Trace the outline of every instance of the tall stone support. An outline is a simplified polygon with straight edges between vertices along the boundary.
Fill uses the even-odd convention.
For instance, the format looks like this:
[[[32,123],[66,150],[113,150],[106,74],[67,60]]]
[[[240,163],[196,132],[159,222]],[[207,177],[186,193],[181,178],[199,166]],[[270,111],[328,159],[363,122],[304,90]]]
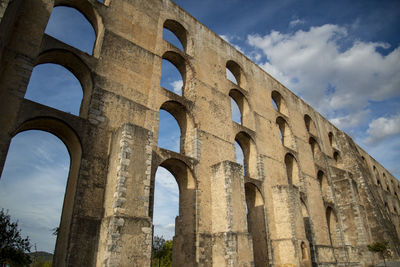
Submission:
[[[211,198],[212,200],[212,231],[211,235],[212,243],[212,266],[251,266],[253,260],[252,241],[248,233],[247,228],[244,186],[243,171],[241,165],[229,161],[225,161],[212,166]]]
[[[151,145],[152,133],[140,127],[129,124],[125,124],[115,132],[112,140],[112,144],[104,205],[104,216],[101,227],[100,242],[98,253],[97,266],[150,266],[151,258],[152,228],[152,223],[148,213],[149,209],[149,202],[152,150]]]
[[[271,240],[273,248],[274,257],[276,266],[311,266],[311,262],[309,259],[309,245],[306,238],[306,234],[304,230],[304,224],[301,212],[300,197],[299,191],[297,187],[290,185],[279,185],[272,187],[273,214],[276,230],[271,235]],[[304,244],[302,250],[302,243]]]
[[[1,12],[3,12],[0,22],[0,112],[0,123],[1,127],[0,136],[0,169],[2,169],[4,164],[10,142],[19,110],[24,97],[31,73],[34,66],[36,56],[39,52],[43,34],[53,5],[52,1],[40,0],[42,1],[20,1],[2,1],[0,9],[4,8],[7,4],[7,10]]]

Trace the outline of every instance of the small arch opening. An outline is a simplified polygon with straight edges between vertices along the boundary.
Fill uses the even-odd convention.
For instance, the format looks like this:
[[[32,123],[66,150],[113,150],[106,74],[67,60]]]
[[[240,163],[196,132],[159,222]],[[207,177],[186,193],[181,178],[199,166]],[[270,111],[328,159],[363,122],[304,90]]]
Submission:
[[[324,198],[325,197],[327,196],[327,191],[329,186],[328,183],[327,179],[323,171],[319,170],[317,175],[321,191],[321,192]]]
[[[288,112],[286,104],[283,98],[279,92],[277,91],[272,91],[271,95],[272,101],[272,102],[274,109],[283,114],[287,116],[288,116]]]
[[[25,96],[26,99],[42,104],[53,108],[79,116],[81,105],[83,98],[83,89],[79,81],[71,72],[61,65],[48,63],[37,65],[33,70],[29,82]]]
[[[179,23],[177,21],[169,19],[164,22],[163,29],[163,39],[170,43],[182,51],[186,51],[187,47],[187,32],[185,28]]]
[[[255,179],[258,177],[257,172],[257,154],[256,147],[254,142],[248,134],[243,132],[239,132],[235,137],[235,141],[240,147],[243,152],[243,161],[244,175]],[[237,148],[236,151],[238,150]]]
[[[304,115],[305,126],[306,126],[307,131],[315,136],[317,136],[317,134],[316,127],[314,122],[309,115],[305,114],[307,115]]]
[[[335,151],[333,157],[334,155],[334,159],[337,167],[339,168],[343,168],[343,164],[342,159],[338,151]]]
[[[167,59],[163,59],[162,62],[161,73],[160,86],[167,90],[172,92],[180,96],[182,96],[183,92],[183,81],[182,76],[177,67]]]
[[[319,145],[317,141],[312,137],[309,138],[309,142],[311,149],[313,158],[315,161],[319,161],[322,160],[322,153]]]
[[[286,172],[287,176],[288,184],[292,184],[298,186],[299,186],[300,180],[299,174],[299,170],[297,162],[295,158],[292,154],[288,153],[285,156],[285,162]]]
[[[180,151],[180,145],[181,131],[178,123],[172,114],[165,110],[161,109],[159,111],[159,121],[158,142],[158,146],[162,148],[167,149],[179,153]]]
[[[93,51],[96,39],[96,34],[95,30],[93,26],[81,12],[74,8],[65,6],[57,6],[53,8],[49,21],[45,30],[45,33],[63,42],[89,54],[93,54]]]
[[[186,155],[191,152],[192,146],[191,141],[192,137],[191,135],[193,131],[194,127],[193,121],[190,115],[187,111],[185,107],[181,104],[175,101],[168,101],[163,103],[159,111],[159,126],[158,143],[159,147],[160,147]]]
[[[253,120],[251,116],[250,107],[248,102],[246,98],[239,90],[233,89],[229,91],[229,95],[231,99],[231,104],[232,120],[240,124],[249,128],[252,128],[253,124]],[[237,108],[238,110],[239,108],[239,114],[238,112]],[[236,103],[237,107],[235,105]],[[240,115],[240,120],[239,118]]]
[[[231,60],[228,60],[226,64],[226,76],[228,80],[242,88],[245,88],[246,83],[245,82],[245,78],[242,70],[240,66],[235,62]]]
[[[286,121],[286,120],[281,117],[276,118],[276,122],[278,126],[280,134],[280,138],[283,145],[292,149],[295,149],[295,144],[294,137],[291,130]]]

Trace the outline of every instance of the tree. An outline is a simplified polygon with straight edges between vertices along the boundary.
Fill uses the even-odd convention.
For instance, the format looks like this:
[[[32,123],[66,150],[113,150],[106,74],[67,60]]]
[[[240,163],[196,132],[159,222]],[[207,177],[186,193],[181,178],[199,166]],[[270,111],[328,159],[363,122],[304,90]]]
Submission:
[[[30,248],[31,246],[28,237],[22,238],[20,234],[20,229],[18,229],[18,222],[11,222],[11,218],[8,212],[4,212],[4,209],[1,209],[0,214],[0,262],[1,266],[5,266],[7,263],[11,266],[24,266],[30,264],[31,262],[29,255],[26,253],[30,252]]]
[[[152,252],[153,256],[153,264],[151,264],[155,267],[168,267],[172,266],[172,240],[167,240],[167,241],[162,237],[154,236],[153,243],[153,248]]]
[[[367,245],[369,251],[373,252],[374,253],[380,253],[383,258],[385,266],[386,266],[385,255],[387,255],[390,253],[389,249],[390,247],[388,241],[384,241],[380,242],[378,241],[371,244]]]

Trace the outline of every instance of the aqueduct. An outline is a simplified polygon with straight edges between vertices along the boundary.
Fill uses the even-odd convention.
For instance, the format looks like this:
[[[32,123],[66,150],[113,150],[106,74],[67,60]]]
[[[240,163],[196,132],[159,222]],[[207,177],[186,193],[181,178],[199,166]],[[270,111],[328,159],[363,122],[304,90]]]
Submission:
[[[179,215],[176,219],[173,247],[173,266],[370,266],[378,260],[367,250],[366,244],[383,239],[389,240],[394,258],[400,254],[399,181],[342,132],[272,77],[170,0],[107,0],[102,3],[95,0],[3,0],[0,4],[0,163],[3,167],[11,139],[19,132],[32,129],[48,131],[59,137],[66,145],[71,156],[71,163],[54,259],[54,266],[150,266],[151,258],[154,176],[159,165],[173,173],[179,187]],[[70,70],[81,83],[83,94],[79,117],[26,99],[26,89],[34,66],[44,63],[56,63]],[[93,27],[96,37],[92,54],[85,53],[44,33],[52,10],[57,6],[67,6],[76,9],[84,15]],[[181,132],[179,153],[157,147],[159,109],[169,112],[178,122]],[[163,59],[173,63],[183,78],[182,96],[160,87],[161,65]],[[183,51],[163,39],[163,29],[173,32],[182,44]],[[236,102],[241,113],[240,124],[232,121],[231,98]],[[235,162],[235,141],[242,148],[244,157],[243,166]],[[236,83],[226,78],[226,68],[234,75]]]

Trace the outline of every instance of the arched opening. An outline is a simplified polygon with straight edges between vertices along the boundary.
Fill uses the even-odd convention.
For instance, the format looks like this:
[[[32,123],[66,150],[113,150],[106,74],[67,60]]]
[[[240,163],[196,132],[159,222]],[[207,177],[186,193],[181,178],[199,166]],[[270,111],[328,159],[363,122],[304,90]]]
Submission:
[[[180,96],[184,95],[184,91],[186,78],[186,64],[184,59],[178,54],[174,52],[166,52],[163,56],[162,60],[161,73],[160,86]]]
[[[283,98],[279,92],[277,91],[272,91],[271,95],[272,101],[272,102],[274,109],[283,114],[287,116],[288,116],[288,112],[286,104]]]
[[[246,98],[239,90],[233,89],[229,91],[229,95],[231,98],[231,104],[232,120],[240,124],[249,128],[251,128],[250,126],[250,122],[252,121],[250,117],[250,108]],[[239,109],[239,114],[238,112]]]
[[[314,262],[316,262],[316,260],[314,256],[313,243],[313,234],[311,222],[311,219],[309,215],[308,209],[303,199],[300,199],[301,205],[301,211],[303,219],[304,226],[306,238],[308,242],[310,247],[311,257]],[[301,242],[301,246],[302,260],[309,260],[309,252],[307,246],[305,242]]]
[[[320,186],[321,192],[323,197],[327,197],[327,192],[329,187],[327,179],[323,171],[319,170],[317,175]]]
[[[328,134],[329,142],[331,147],[336,148],[337,146],[336,147],[336,142],[334,136],[332,132],[329,132]]]
[[[283,145],[292,149],[295,149],[295,143],[293,135],[291,130],[287,123],[282,117],[278,117],[276,120],[276,122],[279,128],[281,141]]]
[[[241,68],[237,63],[231,60],[228,60],[226,64],[226,76],[228,80],[242,88],[246,88],[246,82],[245,77]]]
[[[179,160],[171,158],[164,161],[159,165],[164,168],[173,175],[178,186],[179,191],[178,204],[179,202],[178,215],[174,220],[175,232],[173,237],[172,266],[190,266],[195,260],[196,251],[195,253],[196,219],[196,212],[194,203],[196,203],[196,182],[189,167],[183,162]],[[155,192],[157,192],[157,188],[155,187]],[[156,182],[156,187],[157,187],[157,180]]]
[[[56,6],[52,11],[48,24],[46,28],[45,33],[63,42],[89,54],[93,54],[93,51],[96,39],[96,35],[94,27],[92,25],[81,12],[74,8],[65,6]]]
[[[299,186],[300,180],[299,174],[299,170],[297,162],[293,155],[289,153],[288,152],[285,156],[285,164],[288,182],[288,184],[292,184],[298,186]]]
[[[315,124],[309,115],[305,114],[307,115],[304,115],[304,119],[306,128],[309,133],[315,135],[313,136],[317,136],[317,133]]]
[[[167,149],[179,153],[180,151],[180,145],[181,133],[179,125],[174,117],[167,111],[160,109],[159,112],[159,121],[158,142],[158,146],[162,148]]]
[[[343,162],[341,157],[338,151],[335,151],[333,157],[334,155],[334,158],[337,168],[343,168]]]
[[[258,188],[254,184],[250,183],[245,183],[245,193],[247,208],[247,217],[248,231],[252,238],[253,242],[254,266],[264,266],[268,262],[267,247],[267,239],[265,219],[264,208],[264,202],[261,194]]]
[[[322,160],[322,155],[319,144],[317,142],[313,137],[310,137],[309,140],[309,142],[311,149],[314,161],[316,161],[318,162]]]
[[[55,64],[42,64],[36,66],[33,70],[27,89],[25,96],[25,98],[38,103],[66,112],[79,116],[83,95],[83,90],[79,81],[72,73],[62,66]]]
[[[80,105],[79,115],[85,119],[88,115],[89,106],[92,94],[93,85],[91,73],[88,67],[84,64],[80,58],[71,52],[65,50],[57,49],[46,51],[39,55],[35,63],[38,66],[33,69],[39,68],[39,76],[31,76],[30,83],[34,81],[37,87],[41,90],[41,87],[48,88],[57,94],[60,92],[76,91],[78,90],[71,87],[72,85],[76,86],[74,82],[75,78],[80,82],[79,90],[83,91],[83,97],[74,99],[75,105]],[[59,66],[62,66],[73,74],[74,77],[68,78],[72,75],[66,75],[66,70],[65,70]],[[39,103],[42,103],[48,96],[43,94],[43,99],[40,99]],[[55,84],[50,84],[50,81],[53,81]],[[51,85],[56,86],[52,89]],[[42,66],[45,66],[43,71]],[[58,71],[59,68],[63,71]],[[55,100],[60,101],[60,98]],[[47,63],[53,63],[51,64],[45,64]]]
[[[339,245],[337,236],[338,234],[338,222],[337,217],[334,211],[331,207],[327,207],[326,212],[326,216],[328,227],[328,231],[331,245],[334,247],[336,247]]]
[[[231,97],[231,107],[232,121],[237,122],[235,123],[241,124],[242,122],[242,114],[240,109],[236,101]]]
[[[175,234],[175,221],[178,216],[179,212],[179,189],[176,181],[174,176],[166,169],[162,167],[158,167],[155,175],[154,198],[153,218],[154,232],[154,237],[156,236],[164,238],[166,241],[170,240],[172,241]],[[166,263],[169,259],[165,258],[161,263]],[[153,259],[153,262],[158,260]],[[163,264],[159,265],[164,266]]]
[[[168,19],[164,22],[163,29],[163,39],[170,43],[179,49],[183,51],[186,51],[187,45],[187,32],[185,28],[179,23],[177,21]]]
[[[245,171],[244,166],[245,166],[244,159],[244,154],[242,149],[238,142],[235,140],[234,144],[235,150],[235,159],[238,164],[242,165],[243,171],[243,175],[245,175]]]
[[[193,121],[186,109],[183,105],[175,101],[167,101],[160,106],[159,116],[158,146],[173,151],[184,154],[185,155],[189,155],[192,150],[192,133],[194,128]]]
[[[241,149],[243,152],[244,174],[249,177],[257,179],[258,178],[257,167],[257,154],[256,147],[254,142],[248,134],[244,132],[240,132],[236,135],[235,140],[239,145]]]
[[[68,175],[70,167],[70,158],[66,147],[59,138],[47,132],[35,130],[20,132],[20,133],[13,137],[10,146],[0,182],[0,198],[1,208],[8,210],[13,220],[18,220],[22,233],[23,237],[28,236],[32,245],[36,246],[37,251],[44,251],[50,253],[54,252],[56,239],[56,235],[53,235],[54,229],[59,227],[61,214]]]
[[[63,164],[63,170],[68,175],[66,188],[61,189],[53,188],[51,184],[41,183],[36,185],[40,186],[37,192],[48,199],[53,193],[57,193],[63,200],[61,217],[59,225],[52,226],[52,228],[58,227],[56,245],[54,253],[54,260],[53,265],[58,266],[59,262],[65,262],[68,243],[70,233],[69,233],[72,220],[72,212],[74,205],[76,187],[82,154],[81,145],[77,135],[70,127],[63,122],[59,120],[47,117],[40,117],[26,121],[15,131],[15,135],[21,133],[23,138],[26,130],[29,135],[31,130],[40,130],[54,135],[60,139],[67,147],[70,158],[69,168]],[[60,166],[56,164],[57,156],[53,156],[51,152],[54,148],[53,144],[47,144],[42,149],[36,148],[34,157],[52,161],[53,167]],[[25,171],[27,176],[35,173],[41,169],[45,171],[49,169],[41,168],[45,165],[37,165],[33,163],[29,164],[29,169]],[[56,172],[46,172],[46,174],[41,175],[42,179],[49,179],[56,176]],[[21,154],[18,158],[17,168],[23,167],[25,164]],[[41,141],[46,142],[52,139],[48,137],[40,137],[35,143],[40,144]],[[53,210],[43,210],[54,214],[48,216],[53,216],[57,212]],[[23,154],[26,154],[27,145],[24,143],[25,148]],[[29,142],[29,139],[24,138],[24,142]],[[34,183],[34,179],[30,179],[30,183]],[[42,208],[35,206],[36,210]],[[65,189],[65,195],[63,193]]]

